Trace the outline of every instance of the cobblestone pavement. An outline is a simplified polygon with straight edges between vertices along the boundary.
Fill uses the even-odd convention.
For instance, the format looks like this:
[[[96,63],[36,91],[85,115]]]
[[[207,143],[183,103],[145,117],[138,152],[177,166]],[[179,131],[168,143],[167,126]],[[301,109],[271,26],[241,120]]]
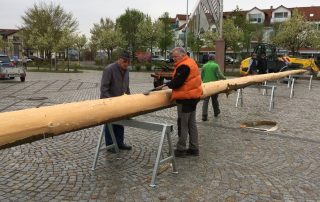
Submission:
[[[197,116],[200,139],[200,157],[176,158],[179,174],[173,174],[170,168],[158,175],[156,188],[149,187],[152,172],[160,136],[157,132],[130,128],[126,129],[126,142],[134,147],[132,151],[122,151],[118,154],[112,154],[102,151],[95,172],[91,169],[100,127],[95,127],[40,140],[32,143],[0,150],[0,201],[163,201],[320,201],[320,133],[319,116],[320,84],[319,80],[314,81],[312,90],[308,91],[308,80],[298,80],[295,85],[295,96],[289,100],[289,90],[285,84],[277,83],[275,107],[270,113],[268,109],[270,96],[264,96],[258,89],[248,88],[244,89],[244,106],[235,108],[236,92],[226,97],[223,93],[219,97],[222,112],[218,118],[213,117],[212,108],[207,122],[201,122],[201,101],[198,107]],[[79,74],[28,73],[27,82],[9,81],[0,81],[0,112],[98,98],[101,72],[95,71]],[[240,122],[270,119],[278,123],[279,129],[270,133],[239,128]],[[131,88],[133,93],[143,92],[152,88],[152,79],[148,73],[131,73]],[[136,119],[148,120],[176,124],[176,108],[170,108],[141,116]],[[177,136],[175,131],[172,138],[176,142]],[[168,152],[167,145],[163,151]]]

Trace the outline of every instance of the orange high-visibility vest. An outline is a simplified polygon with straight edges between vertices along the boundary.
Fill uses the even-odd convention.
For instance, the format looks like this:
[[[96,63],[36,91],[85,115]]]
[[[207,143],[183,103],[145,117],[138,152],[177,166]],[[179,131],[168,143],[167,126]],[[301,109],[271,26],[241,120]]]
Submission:
[[[201,83],[202,85],[201,77],[199,71],[198,66],[195,61],[187,56],[184,56],[181,61],[178,62],[174,64],[174,68],[173,77],[176,73],[177,68],[181,66],[181,65],[185,65],[189,67],[190,68],[190,72],[185,82],[180,88],[174,89],[172,91],[172,95],[171,99],[173,100],[180,99],[195,99],[199,98],[202,94],[202,88]]]

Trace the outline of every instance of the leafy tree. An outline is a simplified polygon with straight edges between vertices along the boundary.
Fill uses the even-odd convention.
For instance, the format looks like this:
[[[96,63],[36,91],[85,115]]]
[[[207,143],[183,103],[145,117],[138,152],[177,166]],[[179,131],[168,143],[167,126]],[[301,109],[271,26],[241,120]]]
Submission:
[[[240,50],[241,42],[243,39],[244,35],[242,29],[235,25],[234,20],[230,18],[224,20],[223,29],[223,38],[225,42],[225,51],[227,48],[231,48],[234,52],[238,52]],[[201,37],[204,41],[205,46],[209,47],[210,48],[214,47],[215,43],[218,38],[218,34],[217,32],[207,31],[201,35]]]
[[[79,67],[80,65],[80,60],[81,52],[84,48],[87,43],[87,39],[85,35],[84,34],[82,35],[76,35],[75,38],[75,44],[78,50],[78,57]]]
[[[107,30],[114,29],[115,27],[115,23],[109,18],[101,18],[99,23],[94,23],[92,29],[90,29],[91,36],[91,40],[96,41],[97,41],[100,35],[103,30]]]
[[[67,68],[68,66],[68,71],[70,71],[70,62],[69,53],[69,49],[75,46],[76,40],[76,36],[69,31],[71,30],[65,29],[63,32],[63,34],[59,41],[59,43],[55,45],[55,48],[53,48],[57,51],[55,52],[64,51],[66,50],[68,63]]]
[[[158,20],[154,22],[152,22],[150,17],[148,15],[145,20],[140,23],[139,22],[138,29],[137,37],[138,39],[138,43],[143,47],[150,48],[152,54],[153,47],[157,46],[158,42],[159,43],[161,35],[161,31],[162,25],[163,27],[162,21]]]
[[[191,50],[197,54],[197,60],[199,57],[200,49],[204,44],[203,40],[201,40],[200,35],[198,35],[196,36],[193,32],[189,32],[188,35],[188,45],[191,49]]]
[[[89,56],[90,60],[94,60],[95,57],[96,59],[96,54],[98,50],[98,45],[96,41],[90,40],[88,44],[89,50]]]
[[[99,47],[103,50],[107,50],[108,58],[111,59],[112,57],[113,50],[118,47],[122,47],[123,45],[123,37],[120,31],[118,30],[111,29],[109,30],[103,30],[99,39],[99,43],[98,41]]]
[[[223,25],[223,34],[222,36],[225,42],[225,50],[226,52],[227,48],[231,48],[234,52],[239,52],[241,43],[240,43],[243,39],[243,32],[239,27],[235,25],[235,24],[233,20],[234,19],[228,18],[224,20]],[[208,47],[214,47],[215,43],[218,38],[218,34],[217,32],[207,31],[200,36],[204,40],[204,44]]]
[[[313,37],[308,37],[313,34],[313,30],[310,24],[305,20],[303,16],[298,13],[298,10],[294,10],[291,18],[280,25],[279,28],[278,32],[276,33],[272,39],[275,45],[285,48],[291,51],[293,55],[296,55],[297,51],[302,47],[310,45],[312,43],[311,38]]]
[[[116,29],[115,23],[110,19],[109,18],[105,18],[105,19],[101,18],[99,24],[94,24],[94,26],[90,31],[92,35],[91,36],[92,45],[94,45],[95,44],[98,49],[106,51],[108,55],[108,56],[109,61],[112,57],[113,50],[118,47],[124,46],[123,45],[123,38],[122,34],[119,29]]]
[[[171,27],[169,13],[167,12],[165,12],[160,18],[161,21],[163,22],[161,30],[161,35],[160,39],[159,46],[163,54],[164,51],[166,57],[167,48],[172,46],[174,42],[174,32],[172,28]]]
[[[316,29],[315,28],[312,32],[312,36],[311,34],[310,38],[311,42],[312,40],[311,47],[318,50],[320,49],[320,30]]]
[[[218,39],[218,33],[216,32],[214,32],[210,30],[207,31],[202,34],[201,33],[201,37],[204,41],[204,44],[206,47],[213,48],[215,47],[216,40]]]
[[[237,6],[235,10],[234,9],[232,13],[231,14],[231,19],[233,19],[235,25],[236,24],[239,28],[243,28],[246,27],[246,26],[248,22],[246,18],[245,13]]]
[[[243,34],[241,42],[242,43],[241,46],[245,48],[248,54],[251,47],[251,41],[254,40],[261,42],[262,42],[264,30],[264,28],[263,24],[255,24],[248,22],[243,12],[237,7],[233,12],[231,15],[232,20],[233,18],[234,23],[238,28],[242,30]]]
[[[23,39],[27,46],[37,49],[40,53],[44,52],[47,58],[51,57],[51,53],[54,47],[60,40],[63,36],[64,30],[68,30],[68,32],[72,33],[76,31],[78,27],[78,23],[76,19],[74,19],[71,13],[67,13],[60,5],[48,4],[41,2],[38,4],[34,3],[33,8],[27,9],[24,16],[21,17],[23,22],[21,27]]]
[[[8,42],[4,40],[2,36],[0,36],[0,52],[5,53],[6,53],[7,46],[8,48],[10,45]]]
[[[123,35],[126,42],[126,48],[130,50],[132,53],[132,57],[134,58],[135,53],[138,48],[138,40],[137,36],[138,30],[138,26],[140,22],[144,21],[144,20],[146,16],[141,12],[135,9],[130,10],[131,9],[126,9],[125,13],[120,16],[120,17],[116,19],[116,23],[117,27],[119,27]]]
[[[224,19],[223,37],[225,44],[226,50],[229,46],[234,52],[239,52],[240,46],[239,48],[240,43],[238,42],[243,40],[243,32],[240,28],[235,25],[233,20],[229,18],[225,20]]]

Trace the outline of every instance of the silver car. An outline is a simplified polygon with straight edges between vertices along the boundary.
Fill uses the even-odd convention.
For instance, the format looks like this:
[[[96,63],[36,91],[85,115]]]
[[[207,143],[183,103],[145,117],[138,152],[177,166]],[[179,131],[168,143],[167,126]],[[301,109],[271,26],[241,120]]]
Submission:
[[[0,54],[0,79],[14,79],[15,77],[19,77],[21,82],[25,82],[26,72],[24,68],[13,63],[7,55]]]

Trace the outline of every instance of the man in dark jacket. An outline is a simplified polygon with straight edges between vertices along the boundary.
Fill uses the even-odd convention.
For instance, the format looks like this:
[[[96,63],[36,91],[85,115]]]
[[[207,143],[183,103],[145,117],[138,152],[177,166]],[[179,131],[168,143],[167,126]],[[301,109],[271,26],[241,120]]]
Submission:
[[[130,63],[130,56],[128,52],[123,52],[120,56],[116,62],[109,65],[103,70],[103,75],[102,75],[100,92],[101,92],[100,98],[108,98],[112,97],[121,96],[125,94],[130,94],[129,83],[129,74],[128,67]],[[115,136],[119,149],[126,150],[131,150],[132,147],[124,143],[124,126],[120,125],[113,124],[112,126]],[[105,126],[105,138],[107,146],[113,144],[112,139],[109,130]],[[109,152],[115,153],[115,149],[108,149]]]
[[[258,74],[266,74],[268,69],[267,67],[267,63],[266,54],[264,53],[263,52],[258,60]]]

